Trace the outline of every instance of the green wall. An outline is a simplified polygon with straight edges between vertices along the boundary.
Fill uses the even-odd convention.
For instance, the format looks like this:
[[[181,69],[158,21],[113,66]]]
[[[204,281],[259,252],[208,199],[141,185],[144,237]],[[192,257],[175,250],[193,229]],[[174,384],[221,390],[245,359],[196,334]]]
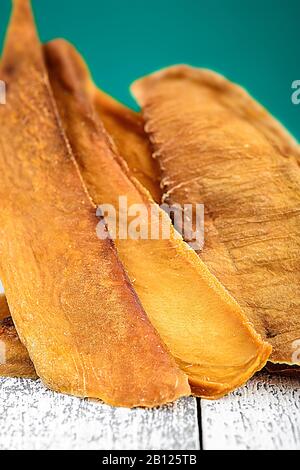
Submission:
[[[33,2],[41,38],[45,41],[55,37],[64,37],[73,42],[84,55],[90,66],[96,82],[107,91],[129,105],[135,106],[127,88],[135,78],[159,68],[176,63],[188,63],[217,70],[245,87],[289,127],[293,134],[300,139],[300,107],[291,103],[291,82],[300,78],[300,0],[104,0],[37,0]],[[2,42],[9,14],[10,0],[0,0],[0,38]]]

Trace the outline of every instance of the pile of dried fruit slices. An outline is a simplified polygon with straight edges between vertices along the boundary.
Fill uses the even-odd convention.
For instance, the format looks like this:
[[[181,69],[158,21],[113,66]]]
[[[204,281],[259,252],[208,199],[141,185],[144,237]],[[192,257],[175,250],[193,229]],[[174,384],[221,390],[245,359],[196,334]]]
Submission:
[[[270,360],[287,368],[294,365],[293,345],[300,337],[299,260],[300,228],[300,153],[298,145],[274,119],[242,90],[214,73],[185,66],[173,67],[140,80],[133,85],[133,92],[142,108],[142,115],[131,111],[95,87],[82,59],[74,48],[62,39],[42,45],[37,36],[29,0],[13,0],[14,8],[0,67],[0,79],[7,83],[6,105],[0,107],[0,276],[7,295],[0,300],[0,375],[39,378],[53,390],[82,397],[98,398],[116,406],[157,406],[191,394],[212,399],[220,397],[243,384]],[[129,204],[142,204],[152,217],[151,222],[170,230],[168,239],[98,239],[96,206],[106,203],[118,208],[118,199],[125,194]],[[153,206],[162,200],[173,204],[204,203],[206,211],[205,247],[197,254],[176,232],[168,215],[158,207],[153,221]]]

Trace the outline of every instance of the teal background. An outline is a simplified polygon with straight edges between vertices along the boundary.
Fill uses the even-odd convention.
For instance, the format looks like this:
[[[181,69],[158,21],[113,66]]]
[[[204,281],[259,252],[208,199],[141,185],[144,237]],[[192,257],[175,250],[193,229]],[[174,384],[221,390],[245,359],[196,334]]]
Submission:
[[[300,107],[291,103],[291,82],[300,78],[300,0],[114,0],[35,0],[33,4],[41,37],[45,41],[58,37],[64,37],[74,43],[85,57],[90,67],[95,80],[102,88],[130,106],[135,106],[128,90],[130,83],[139,76],[174,63],[187,63],[198,66],[211,68],[224,74],[244,86],[275,115],[284,122],[293,134],[300,140]],[[10,0],[0,0],[0,39],[2,44],[10,9]]]

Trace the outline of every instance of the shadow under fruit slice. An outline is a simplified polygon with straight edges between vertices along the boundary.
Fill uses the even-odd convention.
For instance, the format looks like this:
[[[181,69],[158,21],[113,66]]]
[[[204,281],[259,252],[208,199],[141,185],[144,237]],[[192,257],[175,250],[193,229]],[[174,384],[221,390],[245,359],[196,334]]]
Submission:
[[[37,378],[36,372],[25,347],[20,341],[12,320],[6,300],[5,296],[0,295],[0,376],[16,377],[33,378]]]
[[[119,197],[127,195],[128,205],[141,204],[147,213],[140,226],[150,235],[145,239],[116,238],[116,247],[120,257],[149,318],[181,368],[188,376],[194,394],[210,398],[219,397],[245,382],[254,372],[263,367],[271,351],[270,346],[257,335],[237,304],[211,274],[193,250],[175,232],[168,216],[154,204],[149,194],[130,174],[124,166],[120,166],[120,159],[95,110],[88,93],[90,81],[88,70],[74,49],[65,41],[55,41],[46,46],[45,53],[51,84],[67,135],[84,180],[95,204],[110,204],[118,209]],[[160,225],[169,230],[171,236],[167,239],[151,239],[148,216],[153,208],[157,208],[157,216],[152,216],[152,228]]]
[[[300,339],[300,191],[299,146],[277,121],[273,118],[243,90],[215,73],[186,66],[175,66],[139,80],[132,87],[133,93],[142,107],[147,130],[162,171],[162,183],[164,187],[164,200],[170,203],[189,204],[204,203],[206,211],[206,228],[204,249],[200,254],[202,259],[238,302],[263,338],[273,345],[272,362],[292,364],[295,341]]]
[[[122,406],[155,406],[173,400],[190,392],[187,380],[165,348],[155,330],[148,320],[110,240],[99,240],[96,235],[97,220],[94,207],[83,184],[70,147],[65,137],[50,86],[40,44],[35,30],[29,1],[16,0],[0,70],[0,76],[7,84],[7,105],[0,107],[0,196],[1,200],[0,223],[0,273],[13,320],[21,340],[26,347],[39,377],[52,389],[78,396],[100,398],[110,404]]]

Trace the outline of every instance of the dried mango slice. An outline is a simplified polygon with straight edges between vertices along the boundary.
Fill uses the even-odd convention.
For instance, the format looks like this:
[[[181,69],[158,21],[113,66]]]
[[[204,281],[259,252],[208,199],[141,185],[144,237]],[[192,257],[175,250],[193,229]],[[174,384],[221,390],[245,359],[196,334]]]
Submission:
[[[94,86],[91,91],[95,108],[101,119],[107,131],[113,140],[119,153],[128,165],[130,170],[138,180],[150,193],[155,201],[160,203],[162,194],[160,186],[160,172],[158,162],[153,158],[149,140],[144,131],[144,124],[142,116],[123,105],[99,89]]]
[[[116,239],[116,246],[120,257],[149,318],[182,369],[188,376],[194,394],[209,398],[217,398],[245,382],[254,372],[263,367],[272,348],[257,335],[237,304],[217,280],[211,274],[196,254],[175,232],[168,216],[159,209],[157,215],[152,217],[152,228],[161,225],[170,231],[170,239]],[[119,197],[126,195],[128,199],[128,207],[132,204],[141,204],[147,210],[147,216],[155,205],[149,195],[120,163],[120,159],[96,112],[88,95],[90,76],[81,59],[73,48],[65,41],[56,41],[46,46],[46,58],[52,87],[65,130],[82,174],[93,200],[97,204],[110,204],[118,209]],[[146,215],[141,223],[142,228],[150,231],[149,219]]]
[[[10,317],[9,307],[8,306],[6,298],[4,294],[0,294],[0,322],[8,317]]]
[[[63,132],[49,83],[40,45],[35,29],[29,1],[16,0],[0,70],[0,76],[7,84],[7,105],[0,108],[0,194],[1,200],[0,223],[1,277],[16,328],[34,364],[38,376],[52,389],[74,395],[100,398],[110,404],[121,406],[155,406],[173,400],[190,392],[186,377],[178,368],[149,321],[123,268],[111,239],[99,240],[96,235],[97,220],[94,207],[81,180],[72,152]]]
[[[238,302],[258,331],[273,347],[272,362],[293,364],[295,342],[300,338],[300,298],[299,294],[300,274],[299,268],[300,254],[300,195],[299,146],[277,121],[272,117],[243,90],[215,73],[186,66],[175,66],[137,81],[132,87],[133,93],[142,107],[147,130],[161,167],[164,189],[164,200],[173,203],[204,203],[206,210],[206,230],[204,251],[200,254],[202,259]]]
[[[134,175],[148,190],[158,203],[161,199],[159,165],[152,157],[152,153],[149,140],[144,130],[144,125],[142,116],[123,105],[93,85],[89,90],[97,112],[101,118],[105,127],[114,141],[115,145],[126,162]],[[0,298],[0,318],[3,311],[6,314],[5,323],[10,326],[2,328],[1,333],[1,340],[6,343],[6,363],[0,366],[0,376],[23,377],[36,378],[34,367],[25,348],[19,340],[10,315],[5,297]],[[8,361],[8,354],[11,356]]]
[[[6,300],[5,296],[0,295],[0,376],[16,377],[33,378],[37,378],[35,370],[27,351],[23,344],[20,341],[12,320]]]
[[[138,180],[150,193],[156,202],[160,203],[162,194],[160,186],[160,171],[158,163],[152,156],[152,151],[149,140],[144,130],[144,122],[141,114],[135,112],[122,104],[95,86],[90,78],[85,84],[86,90],[93,101],[94,107],[116,147],[117,151],[126,162],[130,170]],[[85,64],[79,56],[77,70],[81,74],[81,68],[85,69]]]

